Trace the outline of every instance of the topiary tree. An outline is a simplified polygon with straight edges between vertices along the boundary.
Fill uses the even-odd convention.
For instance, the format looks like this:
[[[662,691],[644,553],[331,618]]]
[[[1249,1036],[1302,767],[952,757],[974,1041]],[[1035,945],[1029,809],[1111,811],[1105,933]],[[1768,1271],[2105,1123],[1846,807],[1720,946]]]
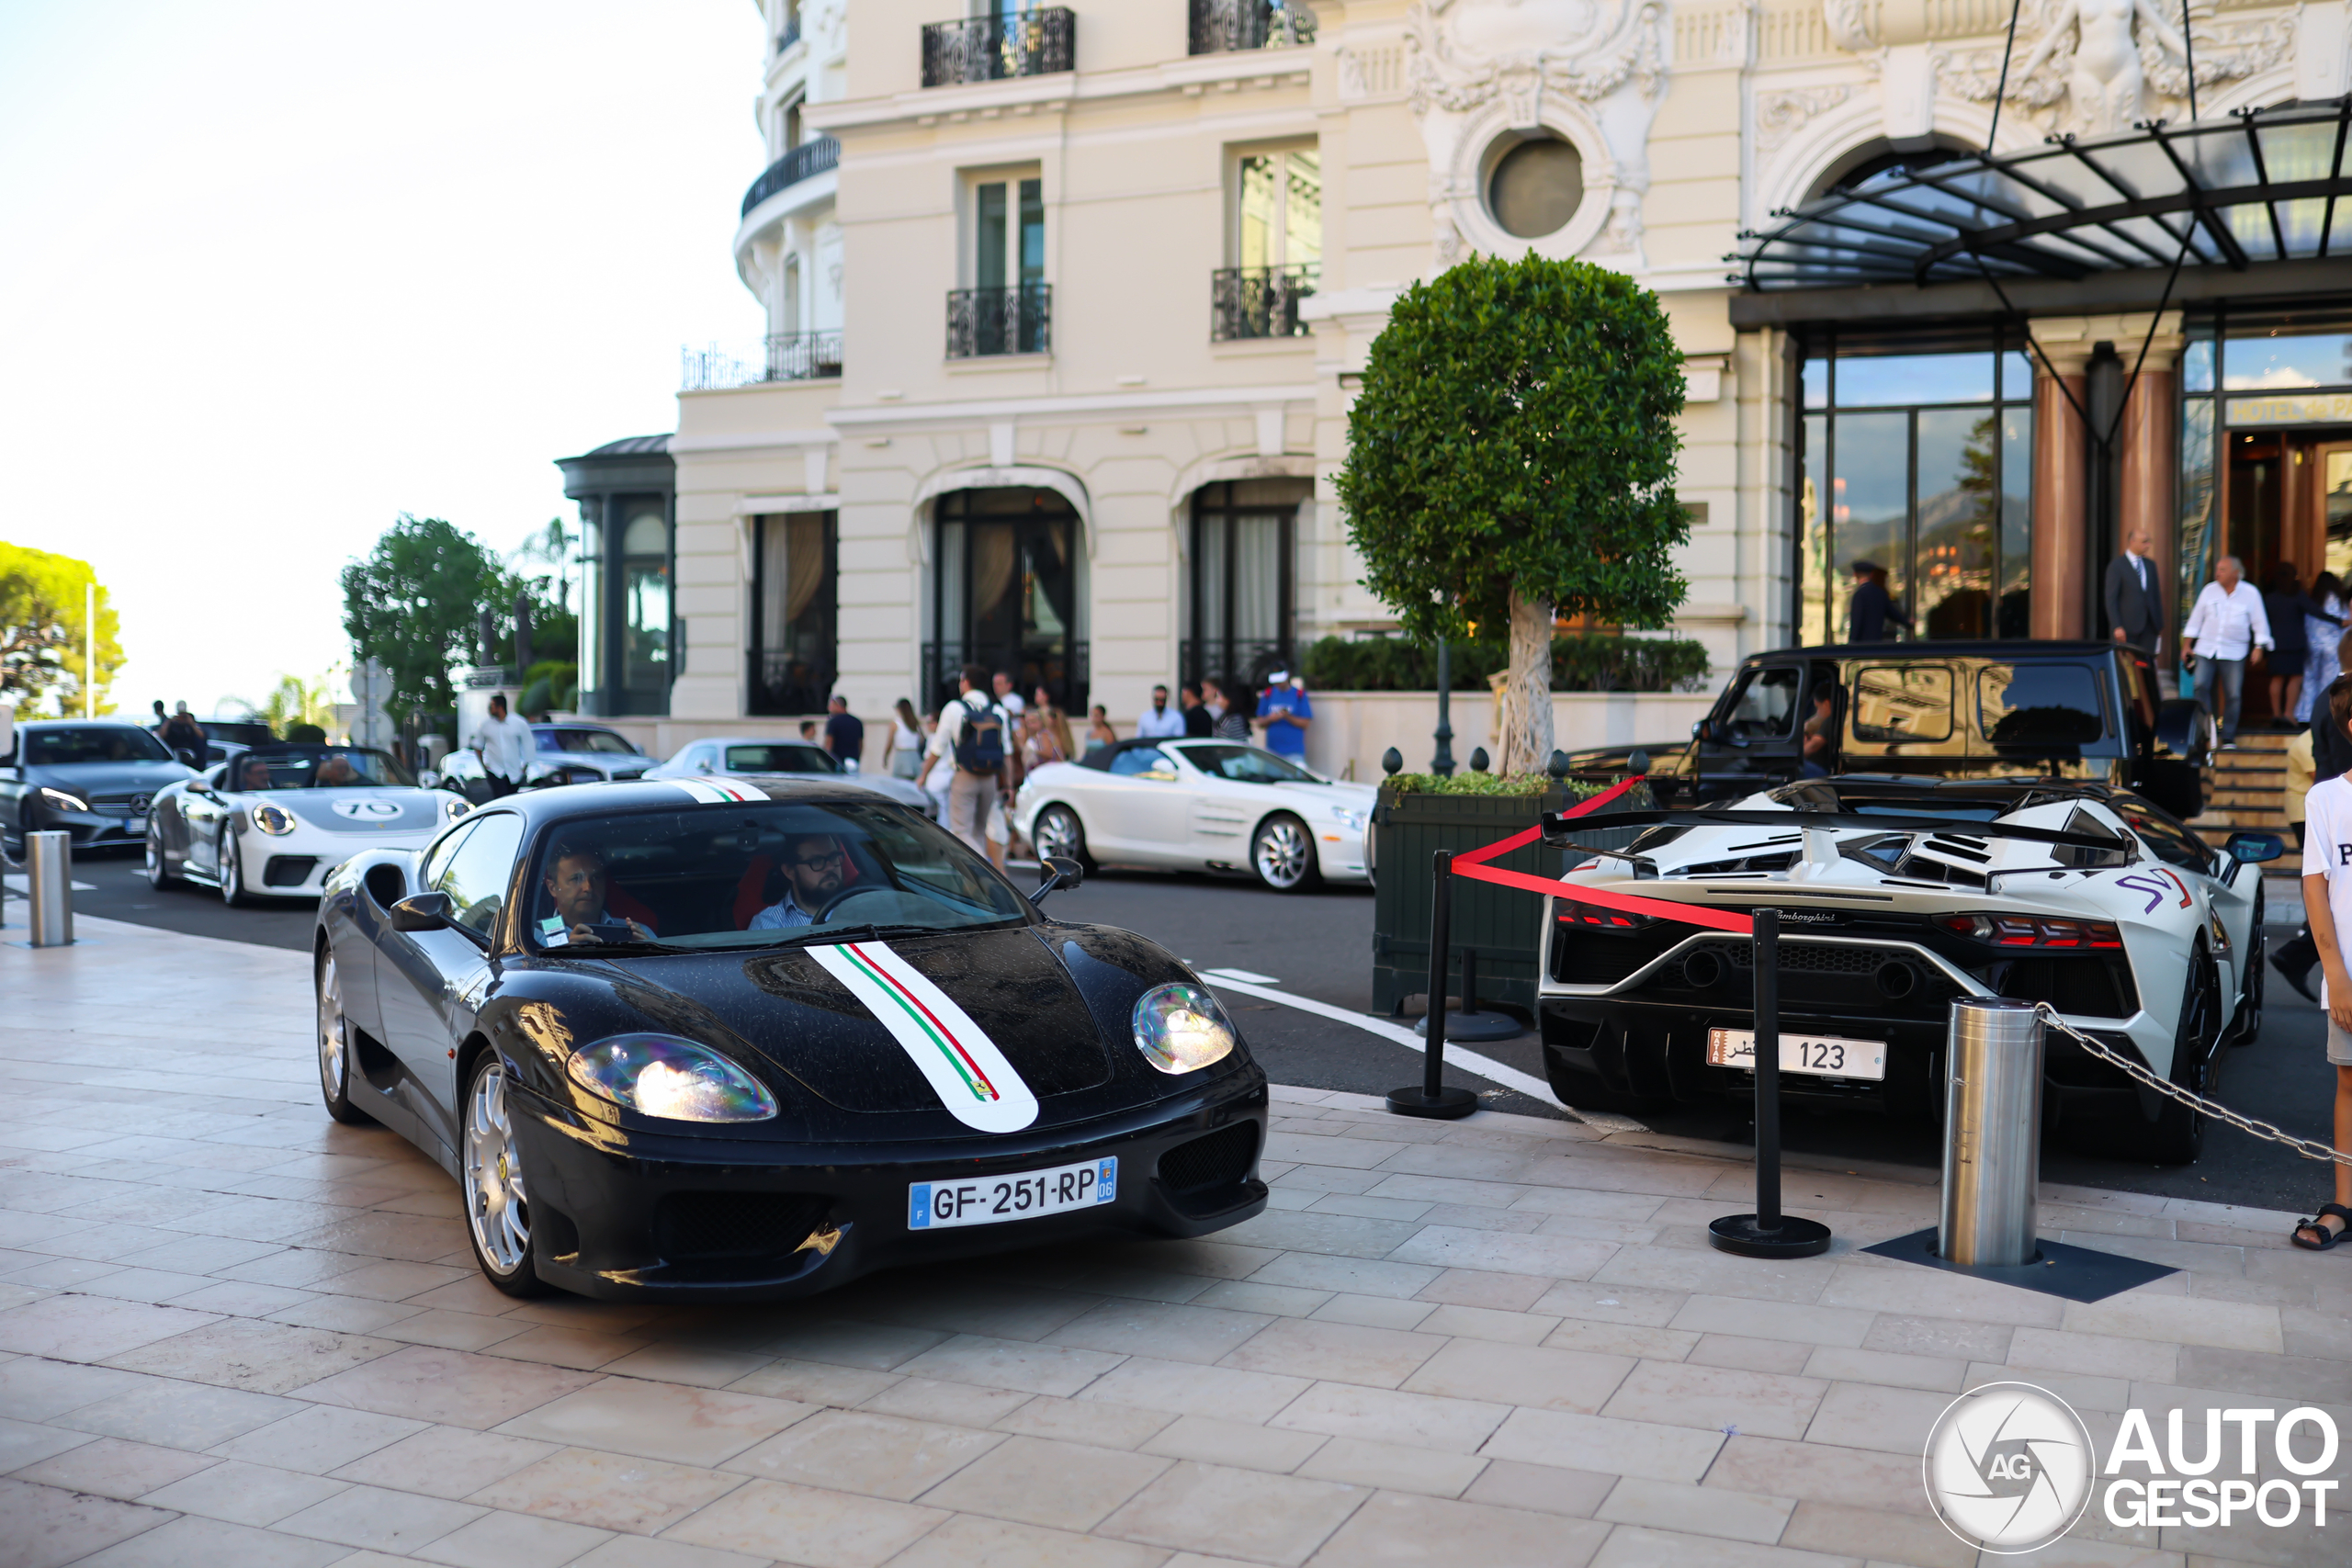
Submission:
[[[1372,592],[1396,613],[1407,635],[1424,640],[1510,626],[1510,661],[1500,721],[1504,773],[1541,770],[1554,749],[1550,678],[1554,617],[1570,614],[1644,630],[1663,626],[1688,589],[1669,553],[1688,536],[1688,515],[1673,493],[1684,388],[1679,352],[1656,296],[1620,274],[1577,261],[1544,260],[1531,252],[1519,261],[1476,257],[1401,294],[1371,351],[1350,420],[1350,455],[1334,481]]]

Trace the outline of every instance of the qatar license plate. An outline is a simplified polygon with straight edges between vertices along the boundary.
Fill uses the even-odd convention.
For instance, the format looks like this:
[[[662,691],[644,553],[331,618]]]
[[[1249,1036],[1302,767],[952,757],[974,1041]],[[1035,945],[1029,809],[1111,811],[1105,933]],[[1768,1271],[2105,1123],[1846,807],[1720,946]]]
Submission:
[[[967,1180],[910,1183],[909,1192],[909,1225],[917,1230],[998,1224],[1113,1203],[1117,1192],[1117,1158],[1114,1156],[1037,1171]]]
[[[1885,1043],[1879,1042],[1782,1032],[1780,1037],[1780,1068],[1781,1072],[1876,1081],[1885,1077]],[[1753,1032],[1716,1028],[1709,1031],[1707,1057],[1708,1065],[1754,1069],[1756,1038]]]

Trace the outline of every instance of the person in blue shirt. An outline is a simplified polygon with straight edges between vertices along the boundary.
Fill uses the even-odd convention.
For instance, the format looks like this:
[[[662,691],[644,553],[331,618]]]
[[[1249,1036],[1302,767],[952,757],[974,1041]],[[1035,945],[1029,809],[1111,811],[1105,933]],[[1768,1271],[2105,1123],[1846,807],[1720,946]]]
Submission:
[[[1264,744],[1269,750],[1304,763],[1306,733],[1313,719],[1312,706],[1302,681],[1295,680],[1285,669],[1272,673],[1268,689],[1259,699],[1257,718],[1264,732]]]
[[[850,864],[845,846],[838,837],[828,835],[798,835],[787,840],[781,867],[786,884],[781,899],[752,916],[748,930],[790,929],[812,924],[828,901],[840,892],[847,879]]]

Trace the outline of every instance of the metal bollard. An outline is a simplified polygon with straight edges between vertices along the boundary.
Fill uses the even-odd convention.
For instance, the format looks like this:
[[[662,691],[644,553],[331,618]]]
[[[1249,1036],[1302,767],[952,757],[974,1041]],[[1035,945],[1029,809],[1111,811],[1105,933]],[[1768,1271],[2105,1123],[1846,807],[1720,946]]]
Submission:
[[[68,831],[46,830],[26,834],[31,946],[42,947],[71,944],[74,941],[72,919],[71,883],[72,837]]]
[[[2039,1145],[2042,1104],[2044,1043],[2041,1023],[2033,1004],[2015,999],[1967,998],[1952,1003],[1949,1032],[1946,1128],[1938,1257],[1962,1266],[2018,1266],[2037,1258]]]

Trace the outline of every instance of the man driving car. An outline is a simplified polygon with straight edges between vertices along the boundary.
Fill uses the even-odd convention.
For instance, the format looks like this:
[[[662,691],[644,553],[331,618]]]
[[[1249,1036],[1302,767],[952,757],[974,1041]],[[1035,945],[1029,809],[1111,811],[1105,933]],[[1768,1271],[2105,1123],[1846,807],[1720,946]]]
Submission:
[[[571,944],[603,941],[597,931],[624,923],[636,940],[655,941],[654,932],[643,923],[628,919],[616,919],[606,909],[607,886],[604,856],[589,845],[565,845],[550,858],[545,886],[557,913],[540,921],[541,942],[554,945],[557,937]]]
[[[787,929],[811,924],[846,882],[850,865],[845,847],[836,835],[796,835],[787,840],[781,866],[786,886],[781,899],[754,915],[747,930]]]

